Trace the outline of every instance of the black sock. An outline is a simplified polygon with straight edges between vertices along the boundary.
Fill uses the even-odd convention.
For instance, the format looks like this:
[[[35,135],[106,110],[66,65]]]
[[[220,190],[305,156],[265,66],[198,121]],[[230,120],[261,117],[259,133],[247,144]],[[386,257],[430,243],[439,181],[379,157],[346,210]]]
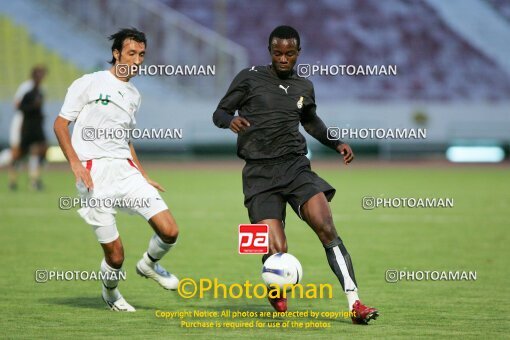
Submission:
[[[349,254],[343,244],[342,240],[338,236],[338,238],[329,243],[324,246],[329,265],[334,273],[337,277],[345,292],[346,290],[346,281],[348,284],[347,290],[352,290],[357,287],[357,283],[355,278],[354,271],[351,259]],[[342,272],[341,267],[346,267],[347,271]],[[347,276],[348,275],[347,279],[343,276]],[[351,285],[354,284],[354,287]]]

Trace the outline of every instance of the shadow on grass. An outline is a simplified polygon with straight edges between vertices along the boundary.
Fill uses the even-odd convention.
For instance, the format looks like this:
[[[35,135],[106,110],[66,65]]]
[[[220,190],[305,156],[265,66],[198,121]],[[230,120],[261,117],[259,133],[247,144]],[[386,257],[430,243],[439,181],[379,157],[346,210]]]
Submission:
[[[60,298],[42,299],[39,301],[46,303],[54,305],[66,306],[79,309],[105,310],[109,310],[107,306],[100,296],[94,296],[92,297],[78,297]],[[133,304],[136,310],[143,310],[152,311],[157,308],[154,306],[149,306],[138,303]]]

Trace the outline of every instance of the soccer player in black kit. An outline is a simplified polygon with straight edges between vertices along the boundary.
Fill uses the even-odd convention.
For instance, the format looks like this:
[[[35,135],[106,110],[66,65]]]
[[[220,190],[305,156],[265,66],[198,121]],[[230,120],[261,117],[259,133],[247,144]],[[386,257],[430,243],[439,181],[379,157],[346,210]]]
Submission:
[[[32,187],[36,190],[41,191],[43,187],[41,179],[41,165],[45,158],[47,148],[46,139],[43,127],[44,119],[43,109],[44,97],[41,84],[46,75],[46,68],[41,65],[37,65],[32,69],[31,80],[24,83],[20,86],[23,95],[16,104],[16,108],[23,113],[23,121],[21,127],[21,133],[19,145],[12,148],[12,159],[9,174],[9,186],[11,190],[17,190],[17,167],[23,156],[30,153],[29,164],[29,171]]]
[[[330,267],[339,280],[348,299],[349,309],[353,314],[352,321],[356,324],[365,324],[378,316],[378,310],[363,305],[358,298],[356,281],[351,258],[335,228],[329,204],[336,190],[311,170],[310,163],[306,157],[307,147],[305,139],[299,131],[299,123],[312,136],[325,145],[342,154],[346,165],[354,159],[350,146],[341,141],[328,139],[326,126],[316,113],[315,95],[312,82],[295,74],[294,67],[300,52],[300,38],[298,32],[290,26],[279,26],[270,34],[268,47],[272,60],[271,65],[253,67],[242,70],[235,78],[213,114],[214,124],[221,128],[229,128],[238,135],[237,144],[237,155],[246,161],[242,174],[245,202],[251,223],[269,224],[269,253],[263,256],[263,262],[272,254],[288,252],[284,228],[287,202],[297,214],[312,228],[324,246]],[[269,299],[276,311],[287,311],[287,300],[283,298]]]

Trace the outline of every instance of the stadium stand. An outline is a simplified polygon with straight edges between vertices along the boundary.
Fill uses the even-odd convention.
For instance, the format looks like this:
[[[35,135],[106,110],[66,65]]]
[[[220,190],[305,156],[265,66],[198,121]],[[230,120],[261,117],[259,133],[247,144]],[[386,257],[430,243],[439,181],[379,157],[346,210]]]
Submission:
[[[304,63],[369,65],[396,64],[398,68],[398,77],[314,77],[315,85],[326,98],[355,98],[363,100],[433,100],[437,101],[472,100],[486,100],[495,101],[506,100],[510,91],[510,78],[496,64],[450,28],[426,1],[395,0],[382,2],[375,0],[346,1],[316,0],[311,7],[306,0],[297,0],[284,4],[278,1],[262,0],[256,2],[245,0],[224,2],[226,8],[218,8],[215,2],[206,2],[179,0],[160,0],[170,7],[183,13],[201,24],[216,30],[225,32],[226,36],[248,49],[251,64],[261,64],[268,61],[266,46],[268,34],[277,23],[294,25],[298,28],[306,26],[301,32],[304,49],[300,61]],[[490,0],[504,12],[509,2]],[[228,12],[228,19],[226,23],[215,18],[225,16]],[[245,14],[249,7],[250,16]]]
[[[508,101],[510,90],[510,78],[507,72],[462,32],[454,29],[432,4],[432,0],[416,1],[392,0],[387,1],[365,0],[350,1],[316,0],[311,7],[309,1],[229,0],[210,1],[182,0],[19,0],[4,3],[0,8],[0,37],[11,48],[0,55],[0,62],[9,66],[0,80],[0,145],[7,145],[8,129],[13,111],[12,98],[16,86],[28,76],[29,66],[37,62],[47,63],[50,72],[45,84],[48,89],[46,130],[50,139],[54,138],[51,125],[60,108],[68,85],[82,74],[108,67],[110,45],[106,37],[120,27],[135,26],[146,32],[150,39],[146,63],[185,64],[216,64],[217,74],[213,77],[138,77],[134,81],[143,98],[137,123],[140,128],[161,126],[184,129],[184,139],[177,141],[173,140],[137,141],[148,150],[198,152],[217,149],[218,145],[233,145],[235,140],[229,131],[217,129],[211,122],[211,115],[235,74],[244,67],[270,62],[266,47],[268,34],[278,24],[291,24],[301,30],[303,49],[299,62],[314,64],[397,64],[398,77],[313,76],[319,113],[328,126],[359,128],[425,127],[430,131],[426,139],[415,142],[425,147],[448,144],[453,136],[463,139],[463,131],[476,131],[477,136],[484,138],[489,130],[494,139],[507,141],[509,128]],[[468,0],[491,8],[499,16],[506,4],[495,0]],[[393,142],[354,139],[353,143],[376,144],[382,148],[393,148]],[[424,124],[415,121],[417,111],[426,118]],[[321,149],[317,142],[309,138],[311,150]],[[484,17],[486,23],[492,19]]]
[[[19,84],[29,78],[30,71],[34,64],[42,64],[46,65],[49,71],[48,76],[44,84],[47,99],[51,100],[61,98],[62,94],[66,92],[67,88],[72,81],[82,75],[84,71],[75,66],[72,62],[61,57],[52,50],[45,47],[40,42],[34,41],[25,27],[16,24],[6,16],[0,15],[0,39],[5,45],[10,47],[4,49],[0,57],[0,61],[1,65],[7,65],[10,67],[5,67],[2,73],[2,82],[0,82],[0,100],[11,101],[14,94]]]
[[[486,0],[496,11],[508,21],[510,22],[510,2],[506,0]]]

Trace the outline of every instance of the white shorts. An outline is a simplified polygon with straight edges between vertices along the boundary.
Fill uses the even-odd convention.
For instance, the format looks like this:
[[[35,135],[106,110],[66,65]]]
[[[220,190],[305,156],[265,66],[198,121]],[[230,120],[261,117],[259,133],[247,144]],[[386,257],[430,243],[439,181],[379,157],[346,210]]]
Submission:
[[[20,145],[21,139],[21,132],[23,121],[23,114],[19,111],[17,111],[14,115],[11,122],[9,140],[10,147],[17,147]]]
[[[104,243],[110,243],[119,237],[114,216],[118,210],[125,211],[131,214],[137,213],[148,220],[158,213],[169,209],[156,189],[148,183],[132,161],[128,159],[101,158],[83,162],[84,166],[90,171],[94,186],[93,190],[89,192],[78,182],[77,187],[80,197],[83,201],[78,212],[87,223],[92,226],[99,242]]]

